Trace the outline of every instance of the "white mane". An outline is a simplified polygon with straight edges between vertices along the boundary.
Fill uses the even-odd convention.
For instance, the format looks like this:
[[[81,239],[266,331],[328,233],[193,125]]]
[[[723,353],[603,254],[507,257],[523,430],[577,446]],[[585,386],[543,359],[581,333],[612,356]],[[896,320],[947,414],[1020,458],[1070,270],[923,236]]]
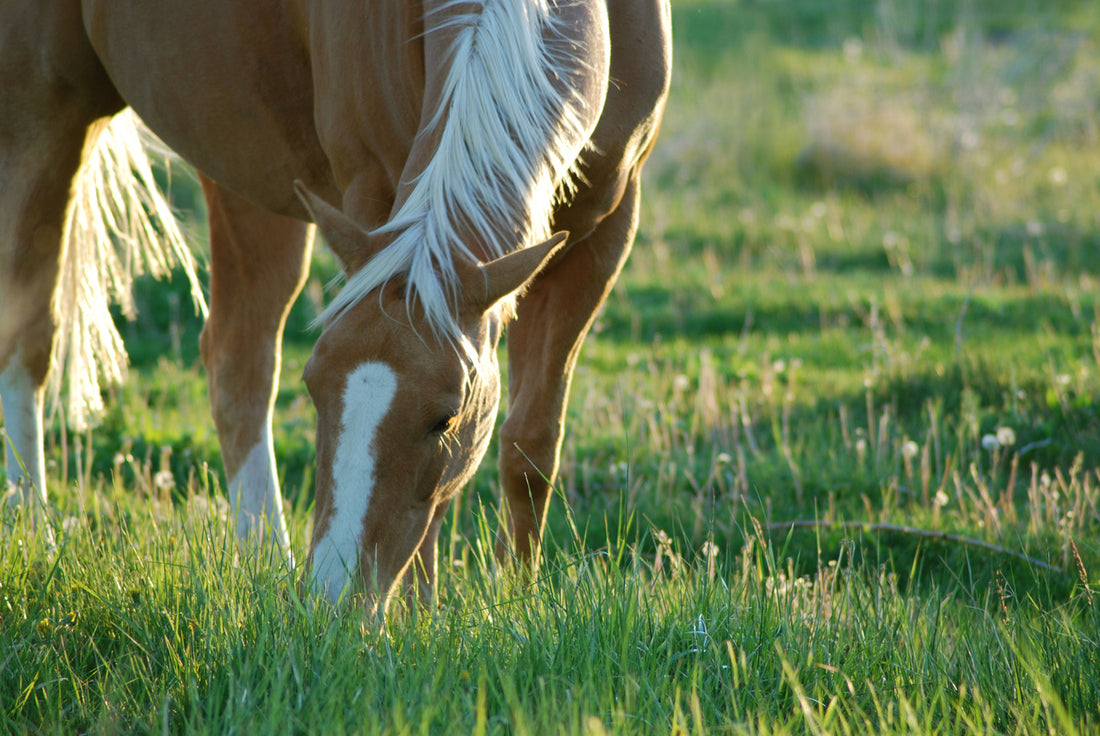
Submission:
[[[443,7],[474,5],[475,9],[448,20],[444,27],[456,33],[441,102],[435,119],[421,125],[442,125],[438,150],[416,181],[413,191],[387,224],[376,232],[393,234],[395,240],[349,279],[318,321],[335,317],[392,278],[407,277],[407,300],[418,300],[436,336],[460,344],[462,340],[453,309],[458,286],[454,266],[455,254],[475,259],[460,233],[470,232],[491,259],[548,238],[550,219],[560,191],[571,186],[570,168],[587,139],[582,100],[562,82],[578,65],[572,43],[563,34],[556,11],[557,0],[454,0]]]

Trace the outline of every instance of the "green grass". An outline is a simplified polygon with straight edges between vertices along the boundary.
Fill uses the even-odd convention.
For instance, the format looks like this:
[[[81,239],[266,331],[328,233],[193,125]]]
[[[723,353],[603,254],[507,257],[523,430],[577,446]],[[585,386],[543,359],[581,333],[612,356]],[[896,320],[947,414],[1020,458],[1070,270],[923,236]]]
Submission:
[[[495,446],[442,534],[439,605],[431,613],[394,611],[383,632],[301,595],[295,576],[239,548],[226,523],[220,464],[184,286],[141,282],[138,322],[122,324],[134,364],[130,383],[110,390],[109,412],[97,431],[74,437],[55,424],[48,439],[57,550],[48,553],[23,519],[7,518],[0,536],[0,732],[295,733],[1100,733],[1100,126],[1100,13],[1091,2],[903,2],[899,0],[673,0],[677,72],[661,139],[647,167],[641,230],[634,255],[584,351],[574,384],[561,477],[549,524],[546,563],[534,582],[490,562],[495,530]],[[323,253],[289,323],[275,438],[298,557],[306,552],[312,502],[313,412],[299,377],[315,336],[309,329],[334,267]],[[176,202],[202,211],[194,187],[175,177]]]
[[[840,546],[840,555],[805,577],[779,561],[782,550],[756,531],[738,554],[685,560],[668,540],[658,540],[659,555],[639,556],[632,547],[559,549],[533,586],[494,572],[484,561],[492,540],[486,533],[452,560],[433,616],[396,615],[381,633],[316,601],[301,601],[285,571],[239,553],[224,524],[224,506],[200,495],[181,509],[154,499],[141,512],[123,513],[125,488],[107,492],[98,511],[66,523],[61,549],[52,560],[26,544],[7,543],[2,554],[7,598],[1,617],[9,644],[3,658],[6,727],[50,732],[117,731],[396,733],[583,732],[943,733],[1073,731],[1099,697],[1098,607],[1086,596],[1047,610],[1021,599],[1008,580],[978,594],[959,584],[938,584],[926,594],[917,580],[902,586],[886,564],[873,564],[857,539]]]

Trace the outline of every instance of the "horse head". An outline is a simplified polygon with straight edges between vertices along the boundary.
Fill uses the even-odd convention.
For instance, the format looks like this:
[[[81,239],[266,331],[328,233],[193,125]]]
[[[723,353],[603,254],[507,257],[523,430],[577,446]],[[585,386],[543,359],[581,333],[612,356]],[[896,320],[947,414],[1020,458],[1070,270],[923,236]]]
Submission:
[[[545,242],[486,263],[458,261],[453,313],[461,335],[448,337],[436,335],[417,302],[408,300],[404,283],[391,280],[326,322],[303,375],[317,413],[315,521],[309,557],[312,586],[335,602],[349,592],[360,597],[369,614],[381,615],[390,594],[404,576],[431,586],[434,582],[434,552],[440,521],[452,498],[475,471],[489,444],[501,393],[497,348],[511,298],[526,288],[561,247],[567,236],[561,232]],[[299,186],[299,193],[331,248],[344,263],[349,275],[385,246],[339,210]]]

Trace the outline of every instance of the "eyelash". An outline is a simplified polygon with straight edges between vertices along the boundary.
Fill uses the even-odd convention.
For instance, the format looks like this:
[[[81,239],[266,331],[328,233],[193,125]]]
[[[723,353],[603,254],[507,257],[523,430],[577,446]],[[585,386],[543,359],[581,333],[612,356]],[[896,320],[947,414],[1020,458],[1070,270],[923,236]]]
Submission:
[[[457,416],[457,412],[452,412],[444,418],[439,421],[431,430],[431,434],[445,434],[450,428],[453,421]]]

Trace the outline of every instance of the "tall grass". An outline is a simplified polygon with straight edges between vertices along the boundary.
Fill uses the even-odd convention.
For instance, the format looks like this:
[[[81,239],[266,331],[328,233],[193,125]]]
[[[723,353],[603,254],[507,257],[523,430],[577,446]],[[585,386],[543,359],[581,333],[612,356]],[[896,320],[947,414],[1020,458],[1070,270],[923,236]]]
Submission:
[[[117,731],[402,733],[601,732],[920,733],[943,732],[1068,733],[1096,727],[1097,607],[1086,595],[1050,611],[1016,598],[1010,584],[977,593],[960,584],[900,584],[888,567],[862,561],[857,539],[843,546],[839,557],[802,576],[758,527],[738,553],[729,556],[712,547],[690,558],[658,534],[656,557],[614,544],[592,553],[575,538],[551,542],[563,546],[534,583],[494,568],[489,524],[443,572],[439,606],[431,613],[395,611],[381,632],[314,599],[300,599],[293,581],[277,563],[241,553],[227,530],[224,505],[200,494],[182,509],[153,499],[141,513],[120,514],[110,488],[99,488],[96,513],[66,520],[59,550],[51,556],[23,537],[2,549],[5,646],[0,686],[9,695],[1,723],[10,731],[109,732]]]

